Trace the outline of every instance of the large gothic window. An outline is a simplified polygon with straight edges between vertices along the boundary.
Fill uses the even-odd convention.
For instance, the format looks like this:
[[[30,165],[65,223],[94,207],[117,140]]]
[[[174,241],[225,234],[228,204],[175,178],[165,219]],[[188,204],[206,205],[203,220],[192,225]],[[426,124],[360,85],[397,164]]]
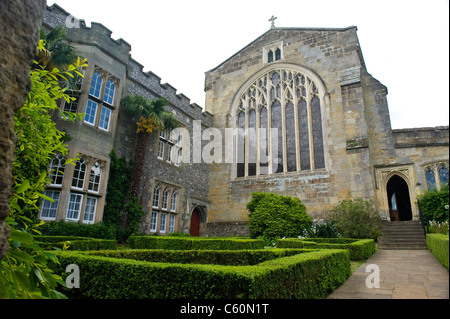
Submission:
[[[237,159],[236,176],[241,177],[293,172],[308,171],[325,168],[324,145],[323,140],[321,102],[318,88],[312,79],[298,71],[285,69],[277,69],[268,72],[248,86],[238,100],[236,115],[237,139]]]

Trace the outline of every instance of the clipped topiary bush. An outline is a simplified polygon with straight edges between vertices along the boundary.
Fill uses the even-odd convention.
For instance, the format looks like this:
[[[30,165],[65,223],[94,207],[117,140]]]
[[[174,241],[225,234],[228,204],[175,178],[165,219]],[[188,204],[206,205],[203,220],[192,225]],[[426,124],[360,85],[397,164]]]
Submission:
[[[288,196],[284,196],[271,193],[254,192],[247,206],[249,213],[249,225],[250,237],[255,238],[262,236],[271,239],[286,237],[295,237],[300,236],[307,227],[311,225],[312,219],[307,215],[305,206],[301,203],[300,199]]]
[[[426,239],[427,246],[432,253],[442,265],[444,265],[449,271],[449,236],[442,234],[427,234]]]

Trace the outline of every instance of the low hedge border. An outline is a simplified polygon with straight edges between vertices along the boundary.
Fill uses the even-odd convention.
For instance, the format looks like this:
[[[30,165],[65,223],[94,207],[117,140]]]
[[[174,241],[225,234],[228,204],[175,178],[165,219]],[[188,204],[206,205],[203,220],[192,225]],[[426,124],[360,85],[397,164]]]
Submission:
[[[350,276],[350,267],[349,254],[347,250],[327,250],[323,249],[306,252],[292,256],[279,258],[248,266],[234,266],[149,262],[136,260],[97,256],[81,252],[60,251],[56,253],[60,264],[53,263],[51,266],[55,273],[66,277],[65,268],[68,264],[75,264],[79,266],[80,282],[80,288],[64,289],[64,293],[71,298],[114,299],[183,299],[188,298],[211,299],[219,298],[224,299],[270,299],[283,298],[314,299],[323,298],[340,285]]]
[[[61,250],[66,244],[67,250],[95,250],[116,249],[117,245],[116,240],[111,240],[92,238],[73,236],[53,236],[37,235],[33,237],[37,241],[46,249],[60,248]]]
[[[227,265],[239,266],[250,265],[255,265],[265,261],[277,258],[290,256],[311,251],[310,249],[296,249],[244,250],[165,250],[134,249],[130,250],[104,250],[87,253],[90,255],[117,258],[123,258],[151,262],[180,263]]]
[[[432,233],[426,235],[426,242],[428,248],[431,252],[437,259],[437,260],[449,270],[449,235]]]
[[[347,249],[349,252],[351,260],[363,260],[368,258],[374,254],[376,250],[374,239],[362,239],[340,238],[307,238],[303,239],[291,238],[277,240],[276,246],[279,248],[299,248],[322,249]]]
[[[182,237],[160,236],[130,236],[128,240],[129,247],[133,249],[158,249],[181,250],[223,250],[264,249],[264,241],[256,239],[225,238]]]

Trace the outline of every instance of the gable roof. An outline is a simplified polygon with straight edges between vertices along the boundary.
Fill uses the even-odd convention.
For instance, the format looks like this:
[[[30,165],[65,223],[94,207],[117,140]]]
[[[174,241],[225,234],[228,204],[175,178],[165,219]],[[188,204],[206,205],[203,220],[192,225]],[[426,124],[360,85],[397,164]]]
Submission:
[[[354,26],[348,26],[350,27],[340,28],[313,28],[291,27],[274,27],[270,29],[254,40],[240,50],[238,51],[227,59],[215,67],[205,72],[206,73],[212,72],[216,70],[222,66],[224,64],[252,45],[265,36],[270,33],[276,31],[318,31],[316,32],[327,31],[344,32],[354,28],[356,32],[358,27]],[[364,65],[364,62],[361,55],[362,62]]]

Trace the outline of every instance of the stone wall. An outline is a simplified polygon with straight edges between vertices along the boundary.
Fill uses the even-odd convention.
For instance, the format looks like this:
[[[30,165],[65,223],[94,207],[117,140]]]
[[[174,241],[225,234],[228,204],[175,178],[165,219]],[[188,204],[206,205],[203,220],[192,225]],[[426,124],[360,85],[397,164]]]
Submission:
[[[14,130],[14,112],[23,106],[27,94],[31,88],[31,84],[29,76],[29,70],[39,38],[39,29],[45,6],[45,0],[1,0],[0,5],[0,85],[1,89],[0,96],[0,213],[0,260],[4,257],[8,248],[9,231],[4,221],[9,213],[9,206],[8,202],[11,195],[11,187],[13,183],[11,170],[11,166],[14,156],[14,147],[15,141]]]

